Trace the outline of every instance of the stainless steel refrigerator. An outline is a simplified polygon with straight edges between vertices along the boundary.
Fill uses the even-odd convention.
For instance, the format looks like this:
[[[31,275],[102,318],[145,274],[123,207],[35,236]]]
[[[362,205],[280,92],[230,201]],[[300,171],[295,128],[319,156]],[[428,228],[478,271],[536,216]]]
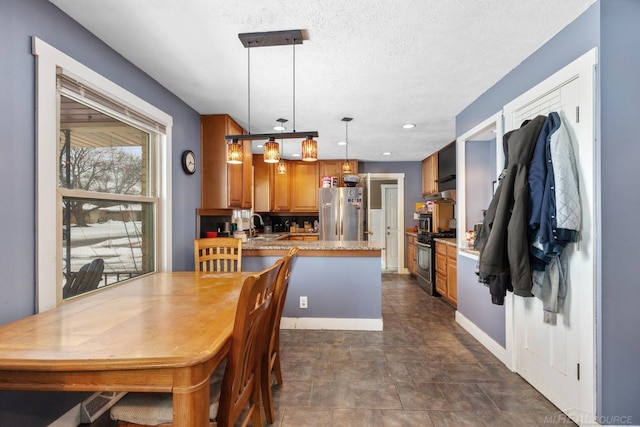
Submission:
[[[364,232],[366,213],[366,201],[364,195],[364,189],[361,187],[335,187],[331,188],[319,188],[319,240],[344,241],[358,241],[365,240],[364,236]]]

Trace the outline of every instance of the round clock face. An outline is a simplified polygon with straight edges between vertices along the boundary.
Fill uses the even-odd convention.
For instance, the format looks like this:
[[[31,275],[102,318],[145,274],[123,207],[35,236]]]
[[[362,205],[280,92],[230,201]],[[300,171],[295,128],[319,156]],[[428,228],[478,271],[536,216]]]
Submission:
[[[182,166],[186,174],[191,174],[195,173],[196,169],[196,162],[194,153],[190,150],[186,150],[183,154],[182,159]]]

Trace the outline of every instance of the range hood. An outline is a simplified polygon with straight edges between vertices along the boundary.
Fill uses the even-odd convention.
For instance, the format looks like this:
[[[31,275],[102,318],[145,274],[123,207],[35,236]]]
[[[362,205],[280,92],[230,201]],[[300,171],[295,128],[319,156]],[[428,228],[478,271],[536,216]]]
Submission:
[[[456,200],[456,189],[449,189],[451,190],[446,190],[424,196],[424,201],[430,201],[436,203],[454,203]]]

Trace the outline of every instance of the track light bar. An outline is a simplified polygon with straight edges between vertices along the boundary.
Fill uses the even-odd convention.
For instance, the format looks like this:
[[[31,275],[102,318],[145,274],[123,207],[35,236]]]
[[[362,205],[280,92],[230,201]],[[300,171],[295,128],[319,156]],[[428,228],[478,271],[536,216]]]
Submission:
[[[231,141],[235,140],[239,141],[244,140],[267,140],[272,138],[275,139],[303,139],[309,137],[318,137],[318,131],[308,131],[306,132],[294,132],[254,134],[230,135],[225,135],[225,140]]]

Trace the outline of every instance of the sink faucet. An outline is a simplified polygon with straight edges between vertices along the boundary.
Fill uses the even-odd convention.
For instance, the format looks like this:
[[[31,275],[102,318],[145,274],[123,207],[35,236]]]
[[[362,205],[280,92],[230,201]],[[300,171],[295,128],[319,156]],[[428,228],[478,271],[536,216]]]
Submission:
[[[255,225],[253,219],[253,217],[258,217],[259,221],[261,226],[264,226],[264,222],[260,214],[255,213],[251,215],[250,220],[250,226],[249,235],[250,237],[254,237],[256,232],[255,231]]]

